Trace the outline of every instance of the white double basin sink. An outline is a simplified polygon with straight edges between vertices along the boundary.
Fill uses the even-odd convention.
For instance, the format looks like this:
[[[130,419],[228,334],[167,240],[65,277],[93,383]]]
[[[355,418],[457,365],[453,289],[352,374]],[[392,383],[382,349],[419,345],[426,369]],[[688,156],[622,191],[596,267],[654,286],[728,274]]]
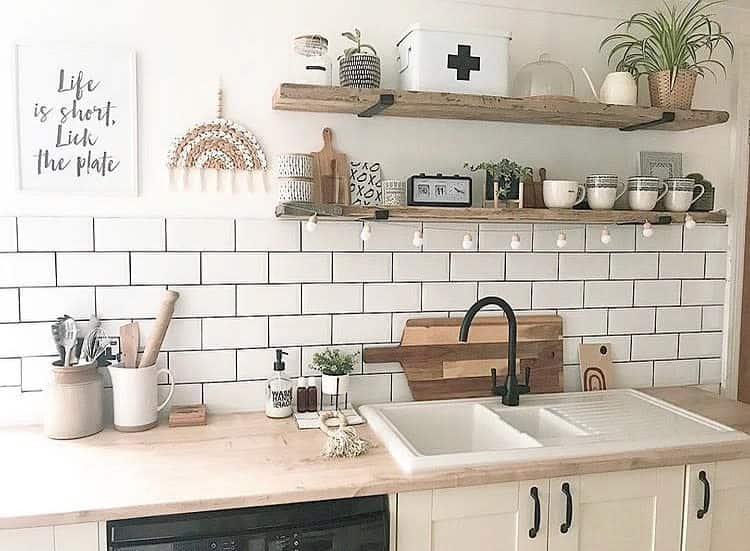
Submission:
[[[555,460],[594,454],[649,450],[748,439],[745,434],[634,390],[613,391],[522,396],[519,407],[504,407],[497,398],[401,403],[362,406],[360,412],[387,447],[402,469],[406,472],[528,460]]]

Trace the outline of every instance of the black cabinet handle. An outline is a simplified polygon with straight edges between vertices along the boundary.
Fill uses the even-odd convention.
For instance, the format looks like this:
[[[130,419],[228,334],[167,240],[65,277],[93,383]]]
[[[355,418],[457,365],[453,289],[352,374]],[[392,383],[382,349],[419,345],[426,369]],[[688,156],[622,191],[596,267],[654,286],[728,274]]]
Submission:
[[[564,482],[561,489],[566,498],[566,509],[565,522],[561,524],[560,530],[562,534],[566,534],[572,526],[573,516],[573,504],[571,492],[569,482]]]
[[[704,490],[703,507],[697,511],[697,518],[702,519],[709,512],[711,495],[710,483],[708,479],[705,471],[699,471],[698,479],[702,482],[704,486]]]
[[[539,531],[540,527],[541,519],[541,508],[538,489],[536,486],[530,488],[530,495],[534,503],[534,523],[533,527],[529,531],[529,538],[534,539],[537,535]]]

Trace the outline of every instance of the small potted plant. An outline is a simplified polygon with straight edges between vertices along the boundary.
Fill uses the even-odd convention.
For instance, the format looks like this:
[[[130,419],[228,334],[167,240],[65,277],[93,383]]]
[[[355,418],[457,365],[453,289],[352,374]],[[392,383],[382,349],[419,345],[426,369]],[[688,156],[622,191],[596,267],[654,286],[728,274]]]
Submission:
[[[532,175],[532,169],[529,167],[525,167],[509,159],[503,159],[498,162],[482,162],[476,165],[472,165],[468,162],[464,164],[464,168],[467,168],[472,171],[486,170],[486,188],[485,199],[493,201],[496,199],[503,200],[520,200],[520,182],[524,179]],[[497,197],[495,197],[495,183],[498,182],[497,191]]]
[[[618,58],[617,69],[638,76],[647,74],[652,106],[676,109],[691,109],[697,77],[704,77],[708,72],[716,77],[715,69],[721,69],[726,77],[726,66],[714,57],[722,45],[729,51],[730,58],[734,58],[734,45],[715,18],[715,14],[707,13],[709,9],[725,0],[696,0],[681,7],[665,3],[665,8],[650,13],[644,12],[637,13],[616,27],[616,32],[606,37],[601,44],[601,50],[610,46],[609,63]]]
[[[368,44],[362,44],[360,30],[355,28],[353,32],[343,32],[342,36],[353,42],[353,46],[345,50],[343,55],[339,57],[339,76],[341,86],[357,88],[379,88],[381,79],[381,64],[374,47]]]
[[[322,376],[322,393],[328,395],[342,395],[348,393],[349,383],[349,375],[354,369],[355,363],[358,353],[345,353],[338,349],[327,349],[324,351],[314,354],[310,368],[320,372]]]

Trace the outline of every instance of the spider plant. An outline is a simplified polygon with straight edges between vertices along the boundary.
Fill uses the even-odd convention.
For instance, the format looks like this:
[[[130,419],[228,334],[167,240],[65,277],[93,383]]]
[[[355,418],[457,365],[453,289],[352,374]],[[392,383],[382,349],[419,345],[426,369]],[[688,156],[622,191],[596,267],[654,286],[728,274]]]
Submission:
[[[609,64],[618,57],[617,71],[627,71],[636,76],[670,70],[673,85],[679,71],[692,71],[703,77],[709,72],[716,78],[715,68],[721,69],[726,77],[726,66],[714,57],[720,46],[726,46],[733,60],[735,49],[732,42],[712,13],[707,13],[710,8],[722,3],[726,0],[696,0],[680,8],[665,1],[664,8],[651,13],[639,12],[617,26],[614,33],[606,37],[601,43],[600,50],[611,47],[608,59]]]
[[[342,33],[342,36],[353,42],[355,45],[345,50],[343,55],[338,59],[347,58],[353,55],[365,53],[365,50],[370,50],[373,55],[377,55],[376,51],[373,46],[367,44],[363,44],[361,40],[361,31],[355,27],[354,32],[346,32]]]

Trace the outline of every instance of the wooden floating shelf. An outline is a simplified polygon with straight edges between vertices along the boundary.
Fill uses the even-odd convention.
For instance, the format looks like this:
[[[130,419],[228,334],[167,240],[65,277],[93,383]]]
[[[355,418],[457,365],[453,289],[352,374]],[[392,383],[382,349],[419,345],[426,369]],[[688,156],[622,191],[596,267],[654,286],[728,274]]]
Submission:
[[[648,221],[653,224],[683,223],[685,218],[685,213],[660,212],[653,211],[608,210],[540,209],[525,208],[517,209],[426,207],[369,207],[306,203],[282,203],[276,206],[276,217],[306,218],[315,213],[321,216],[350,219],[385,220],[392,219],[407,220],[513,222],[562,223],[633,224]],[[726,211],[721,210],[713,212],[690,212],[691,216],[698,223],[725,224],[727,219]]]
[[[293,84],[281,84],[273,97],[273,108],[277,110],[353,114],[363,117],[378,115],[401,117],[470,120],[621,129],[625,131],[647,129],[671,131],[680,131],[722,124],[730,119],[729,113],[722,111],[696,110],[680,110],[666,111],[661,108],[634,106],[622,106],[555,98],[512,98],[493,96],[380,89],[365,89]]]

